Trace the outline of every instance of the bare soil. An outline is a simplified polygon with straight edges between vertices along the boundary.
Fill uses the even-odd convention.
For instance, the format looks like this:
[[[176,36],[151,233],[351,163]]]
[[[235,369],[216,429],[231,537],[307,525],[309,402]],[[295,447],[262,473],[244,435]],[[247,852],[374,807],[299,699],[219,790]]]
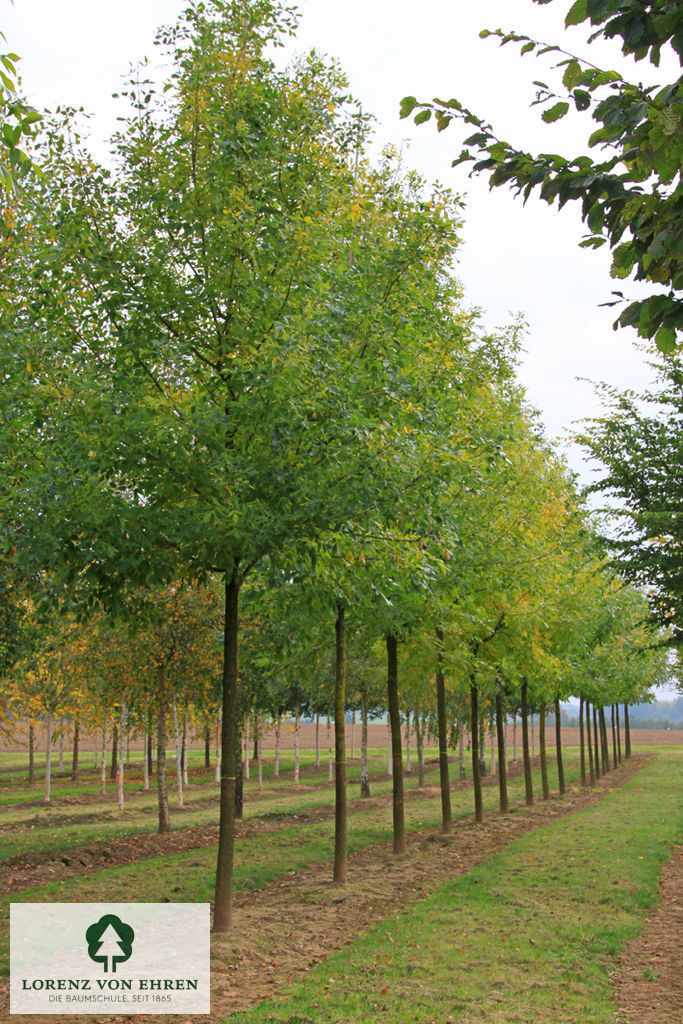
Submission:
[[[674,1024],[683,1020],[683,947],[681,940],[683,933],[683,847],[679,847],[662,872],[659,882],[659,903],[648,919],[645,928],[619,959],[619,968],[615,980],[615,1000],[620,1024]]]
[[[449,878],[464,874],[527,832],[543,827],[553,820],[585,808],[631,778],[642,768],[649,755],[640,753],[618,769],[612,771],[591,790],[570,789],[564,799],[557,796],[528,808],[517,803],[507,817],[492,813],[483,825],[460,821],[448,837],[429,831],[410,834],[408,854],[394,856],[390,843],[368,848],[349,859],[348,882],[343,886],[331,882],[331,864],[316,865],[236,899],[232,931],[212,936],[212,1014],[192,1017],[193,1024],[216,1024],[236,1010],[244,1009],[258,1000],[278,995],[281,989],[305,974],[367,927],[379,922],[424,897]],[[12,1024],[54,1024],[55,1017],[13,1015]],[[135,1017],[89,1017],[96,1023],[159,1019],[143,1015]],[[0,1020],[9,1020],[7,990],[0,994]],[[60,1024],[80,1024],[82,1017],[60,1017]],[[168,1015],[165,1020],[187,1024],[187,1018]]]

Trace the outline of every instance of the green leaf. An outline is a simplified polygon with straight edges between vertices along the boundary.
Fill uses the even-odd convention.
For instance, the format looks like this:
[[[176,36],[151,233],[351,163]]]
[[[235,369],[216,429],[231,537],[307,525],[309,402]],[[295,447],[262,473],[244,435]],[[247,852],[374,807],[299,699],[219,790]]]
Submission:
[[[565,101],[560,101],[542,113],[542,118],[544,122],[551,123],[561,119],[569,111],[569,103]]]
[[[587,19],[588,15],[587,6],[587,0],[576,0],[567,14],[565,20],[565,27],[568,27],[580,24]]]
[[[655,337],[655,341],[658,349],[664,354],[670,354],[676,349],[676,332],[673,328],[661,327],[658,331]]]
[[[432,111],[428,109],[425,109],[415,116],[414,121],[415,124],[420,124],[425,122],[429,120],[432,115]]]
[[[400,103],[400,117],[403,118],[408,117],[418,102],[415,96],[407,96],[402,99]]]

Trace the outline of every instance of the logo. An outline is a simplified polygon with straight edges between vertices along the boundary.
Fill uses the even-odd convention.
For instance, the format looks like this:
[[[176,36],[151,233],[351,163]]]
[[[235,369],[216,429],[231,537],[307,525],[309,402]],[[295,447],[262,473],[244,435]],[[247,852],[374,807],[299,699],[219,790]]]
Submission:
[[[122,921],[118,916],[111,914],[106,914],[88,928],[85,935],[88,946],[88,955],[94,962],[103,964],[104,971],[108,973],[115,973],[117,964],[127,961],[131,955],[135,933],[132,927]]]

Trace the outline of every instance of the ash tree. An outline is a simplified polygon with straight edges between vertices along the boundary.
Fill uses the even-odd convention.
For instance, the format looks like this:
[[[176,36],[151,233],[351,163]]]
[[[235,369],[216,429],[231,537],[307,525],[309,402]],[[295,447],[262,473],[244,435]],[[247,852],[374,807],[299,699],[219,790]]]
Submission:
[[[527,200],[535,188],[548,205],[580,202],[582,219],[590,232],[580,244],[591,248],[608,244],[612,253],[612,276],[618,279],[633,278],[656,286],[646,298],[628,303],[614,326],[635,326],[642,337],[654,339],[662,352],[673,351],[683,326],[683,245],[683,196],[681,178],[683,163],[683,77],[663,86],[630,81],[614,70],[604,69],[558,45],[540,42],[516,31],[484,30],[479,35],[500,38],[501,45],[520,44],[520,55],[552,56],[562,79],[555,87],[537,80],[537,98],[545,123],[556,122],[573,110],[591,117],[594,123],[587,141],[587,150],[601,150],[597,158],[584,151],[570,160],[553,153],[530,154],[502,138],[490,124],[455,98],[420,103],[414,95],[402,99],[402,117],[416,112],[416,124],[434,117],[439,131],[446,129],[455,119],[474,129],[453,165],[472,162],[472,173],[488,173],[491,187],[508,185]],[[659,66],[662,53],[683,61],[683,31],[678,0],[575,0],[566,12],[565,27],[587,24],[594,30],[589,39],[615,40],[624,55]],[[553,0],[533,0],[541,6]],[[614,305],[624,299],[619,291]]]

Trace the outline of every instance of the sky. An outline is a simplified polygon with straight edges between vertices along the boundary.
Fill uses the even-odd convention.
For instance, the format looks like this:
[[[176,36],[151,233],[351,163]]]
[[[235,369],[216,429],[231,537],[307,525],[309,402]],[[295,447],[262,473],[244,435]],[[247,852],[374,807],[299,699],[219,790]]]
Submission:
[[[569,440],[576,423],[601,412],[591,381],[640,390],[651,380],[646,358],[631,329],[612,331],[615,310],[601,307],[616,285],[634,298],[642,293],[635,284],[611,281],[607,246],[595,252],[577,247],[584,232],[576,203],[558,211],[531,197],[526,206],[503,189],[489,190],[485,180],[468,177],[466,167],[451,168],[465,135],[459,125],[439,134],[431,123],[419,127],[399,117],[400,98],[409,94],[424,100],[455,96],[494,126],[500,136],[532,150],[574,155],[585,150],[586,116],[570,116],[551,126],[541,122],[539,108],[532,108],[534,78],[554,82],[549,58],[521,57],[512,43],[502,50],[493,39],[479,39],[481,28],[513,28],[536,39],[557,43],[636,80],[675,80],[673,67],[635,66],[609,43],[586,45],[586,31],[580,27],[564,32],[563,21],[570,0],[558,0],[540,8],[528,0],[419,0],[299,0],[300,30],[285,56],[313,48],[337,60],[349,79],[350,91],[377,120],[375,146],[393,145],[402,150],[407,165],[455,190],[465,198],[463,238],[456,274],[463,285],[466,305],[480,308],[484,326],[502,327],[521,314],[527,325],[519,375],[531,404],[540,411],[548,436],[559,441],[571,467],[585,483],[593,477],[580,452]],[[19,53],[24,92],[36,107],[53,109],[60,103],[83,108],[91,115],[92,146],[97,158],[106,159],[106,139],[116,129],[117,102],[111,98],[131,65],[147,56],[155,58],[154,36],[158,25],[173,22],[184,0],[117,0],[116,4],[79,0],[0,0],[0,28],[7,38],[3,48]]]

